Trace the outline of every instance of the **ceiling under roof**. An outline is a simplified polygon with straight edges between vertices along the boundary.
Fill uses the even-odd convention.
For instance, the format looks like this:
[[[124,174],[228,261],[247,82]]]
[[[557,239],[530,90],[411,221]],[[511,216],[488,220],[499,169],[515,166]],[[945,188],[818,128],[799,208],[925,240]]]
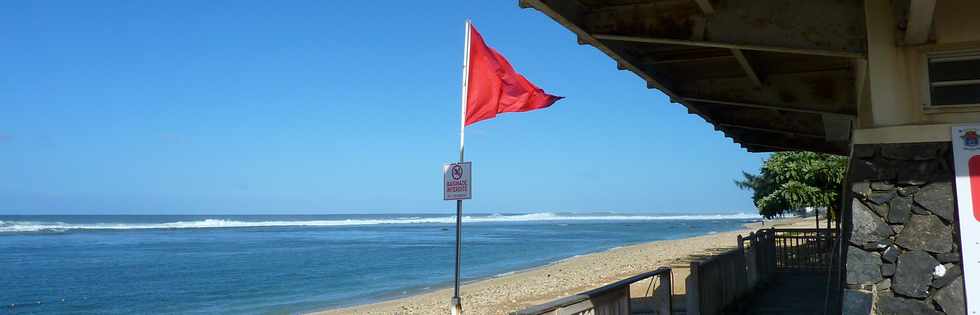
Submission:
[[[663,91],[672,101],[685,105],[690,113],[698,115],[750,152],[805,150],[837,154],[848,154],[851,123],[857,113],[857,100],[864,82],[866,36],[862,1],[844,0],[724,0],[522,0],[519,5],[537,9],[577,34],[579,43],[594,46],[615,60],[620,69],[632,71],[645,80],[648,87]]]

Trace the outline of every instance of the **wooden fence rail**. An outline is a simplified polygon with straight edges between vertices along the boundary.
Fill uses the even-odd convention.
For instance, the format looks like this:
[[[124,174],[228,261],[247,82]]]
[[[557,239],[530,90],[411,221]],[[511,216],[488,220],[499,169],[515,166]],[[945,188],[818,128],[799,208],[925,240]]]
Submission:
[[[707,260],[691,262],[691,275],[687,280],[688,314],[714,315],[740,311],[742,301],[758,287],[767,283],[779,272],[812,272],[825,271],[830,267],[834,240],[837,235],[836,229],[777,229],[771,228],[755,231],[746,237],[738,236],[738,248],[713,256]]]
[[[575,295],[563,298],[544,304],[531,307],[511,314],[516,315],[583,315],[587,314],[606,315],[625,315],[638,313],[655,315],[669,315],[671,308],[672,271],[670,267],[661,267],[656,270],[644,273]]]
[[[826,272],[832,263],[834,242],[838,235],[836,229],[777,229],[772,228],[759,230],[744,237],[739,235],[736,248],[690,264],[690,274],[684,281],[686,289],[686,315],[714,315],[742,312],[745,300],[753,291],[769,282],[780,272]],[[517,315],[574,315],[597,314],[608,315],[645,314],[671,314],[671,268],[663,267],[656,270],[635,276],[592,290],[513,313]]]

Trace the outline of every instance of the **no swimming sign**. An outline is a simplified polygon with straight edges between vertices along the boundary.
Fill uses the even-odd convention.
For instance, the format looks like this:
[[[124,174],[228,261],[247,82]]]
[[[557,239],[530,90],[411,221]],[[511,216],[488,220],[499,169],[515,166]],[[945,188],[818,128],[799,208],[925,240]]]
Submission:
[[[472,184],[471,179],[471,162],[463,162],[459,163],[446,164],[443,168],[444,178],[444,200],[458,200],[471,199]]]

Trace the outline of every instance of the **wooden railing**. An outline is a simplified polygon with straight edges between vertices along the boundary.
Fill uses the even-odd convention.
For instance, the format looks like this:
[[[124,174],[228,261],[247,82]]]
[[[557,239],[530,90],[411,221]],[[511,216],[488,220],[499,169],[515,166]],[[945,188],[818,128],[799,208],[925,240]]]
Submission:
[[[712,315],[743,311],[744,303],[754,290],[769,283],[779,272],[827,272],[832,263],[834,242],[838,234],[836,229],[770,229],[757,230],[745,237],[738,236],[737,248],[690,263],[690,274],[684,281],[686,304],[682,307],[688,315]],[[575,315],[598,314],[618,315],[633,314],[670,314],[671,304],[672,273],[671,268],[662,268],[626,279],[592,290],[513,313],[517,315]]]
[[[826,271],[831,263],[834,242],[838,232],[834,229],[764,229],[753,233],[746,237],[739,237],[739,246],[745,251],[746,255],[760,255],[760,265],[755,267],[764,273],[771,273],[777,271]]]
[[[753,289],[749,284],[746,269],[746,261],[742,251],[738,249],[733,249],[700,261],[694,261],[690,263],[690,275],[686,281],[687,295],[687,314],[722,314],[729,306],[734,304]]]
[[[559,299],[548,303],[535,306],[513,313],[515,315],[577,315],[596,314],[613,315],[646,314],[669,315],[671,307],[671,290],[672,286],[671,269],[667,267],[661,267],[656,270],[641,274],[575,295]]]
[[[743,252],[746,260],[746,273],[748,286],[754,287],[761,283],[768,282],[775,273],[777,264],[777,252],[775,238],[776,234],[773,229],[764,229],[757,232],[752,232],[746,238],[739,235],[738,240],[739,249]]]
[[[773,229],[776,252],[776,270],[781,271],[826,271],[831,264],[833,244],[837,236],[837,231],[832,229]]]
[[[739,312],[746,297],[758,287],[767,283],[779,272],[825,272],[831,264],[833,243],[836,236],[836,230],[826,229],[774,229],[770,228],[751,233],[746,237],[738,236],[738,248],[727,251],[704,260],[691,262],[691,275],[687,280],[687,306],[688,314],[698,314],[711,315],[729,312]]]

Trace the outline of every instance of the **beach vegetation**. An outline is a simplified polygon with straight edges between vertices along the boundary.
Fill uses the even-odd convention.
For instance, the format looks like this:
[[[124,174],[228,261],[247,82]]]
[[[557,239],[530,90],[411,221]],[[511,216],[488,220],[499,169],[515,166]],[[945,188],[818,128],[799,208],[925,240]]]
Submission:
[[[739,188],[753,191],[752,199],[760,214],[768,219],[789,214],[802,213],[808,208],[818,209],[824,207],[831,218],[836,218],[841,205],[842,184],[846,168],[846,157],[827,154],[802,151],[804,152],[776,152],[764,161],[759,174],[743,172],[743,178],[734,181]]]

